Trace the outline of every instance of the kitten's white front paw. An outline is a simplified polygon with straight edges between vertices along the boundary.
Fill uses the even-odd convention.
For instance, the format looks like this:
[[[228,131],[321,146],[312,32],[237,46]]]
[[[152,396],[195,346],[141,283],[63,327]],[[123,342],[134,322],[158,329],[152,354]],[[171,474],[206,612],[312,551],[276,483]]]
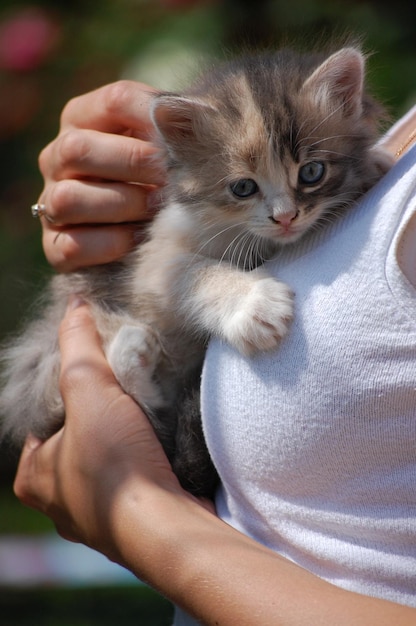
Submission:
[[[160,344],[151,329],[145,325],[124,325],[119,330],[109,345],[107,352],[107,359],[117,380],[124,390],[144,407],[157,408],[162,402],[159,386],[152,379],[160,354]]]
[[[266,351],[276,348],[281,339],[286,335],[293,316],[293,293],[288,286],[271,278],[263,278],[253,283],[251,290],[239,299],[239,306],[225,321],[224,332],[226,340],[243,354],[248,355],[261,351]]]

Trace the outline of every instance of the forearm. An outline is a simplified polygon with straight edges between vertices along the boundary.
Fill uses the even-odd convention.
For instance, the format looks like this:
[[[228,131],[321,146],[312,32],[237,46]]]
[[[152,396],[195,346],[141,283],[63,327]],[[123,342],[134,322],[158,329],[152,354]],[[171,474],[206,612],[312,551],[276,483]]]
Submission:
[[[199,502],[182,490],[145,415],[117,384],[105,359],[89,309],[75,298],[61,327],[60,340],[62,361],[61,388],[66,408],[65,427],[45,442],[30,438],[23,450],[15,483],[16,494],[25,503],[51,516],[62,536],[89,545],[130,570],[207,626],[415,626],[416,610],[369,598],[338,589],[279,556],[225,524]]]
[[[361,626],[413,626],[416,622],[416,610],[342,590],[322,580],[300,567],[281,557],[230,527],[193,501],[163,492],[156,494],[153,489],[148,502],[143,502],[144,495],[123,497],[120,507],[120,516],[115,524],[116,542],[120,549],[117,559],[173,602],[208,626],[214,625],[309,626],[314,625]]]

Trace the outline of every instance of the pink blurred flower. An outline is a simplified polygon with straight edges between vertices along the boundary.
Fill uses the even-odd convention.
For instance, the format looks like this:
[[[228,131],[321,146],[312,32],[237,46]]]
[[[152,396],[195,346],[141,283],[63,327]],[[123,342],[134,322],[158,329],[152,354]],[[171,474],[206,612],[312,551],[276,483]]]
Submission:
[[[60,27],[56,20],[40,9],[33,8],[18,11],[0,23],[0,68],[15,71],[29,71],[35,69],[43,63],[57,45],[60,37]]]

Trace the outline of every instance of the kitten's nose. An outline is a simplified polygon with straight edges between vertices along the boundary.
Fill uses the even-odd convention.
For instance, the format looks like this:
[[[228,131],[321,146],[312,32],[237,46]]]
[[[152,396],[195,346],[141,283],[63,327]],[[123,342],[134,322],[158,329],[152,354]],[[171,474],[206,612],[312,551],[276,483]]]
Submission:
[[[293,209],[285,212],[276,211],[272,213],[274,214],[269,216],[269,219],[275,223],[280,225],[284,227],[288,227],[297,217],[299,213],[297,209]]]

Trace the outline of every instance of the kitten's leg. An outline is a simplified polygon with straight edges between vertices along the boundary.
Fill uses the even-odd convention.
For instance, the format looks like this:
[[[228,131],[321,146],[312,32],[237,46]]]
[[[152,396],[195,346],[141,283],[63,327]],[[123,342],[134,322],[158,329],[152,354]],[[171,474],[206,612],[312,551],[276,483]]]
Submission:
[[[205,259],[196,263],[194,259],[183,262],[182,271],[178,272],[171,282],[171,289],[175,289],[172,300],[179,299],[181,312],[196,328],[223,338],[241,352],[246,355],[261,351],[274,349],[286,334],[293,316],[293,294],[289,287],[283,283],[275,280],[261,270],[246,272]]]
[[[144,409],[153,410],[164,406],[165,402],[163,398],[160,385],[153,378],[160,356],[160,343],[150,327],[144,324],[123,324],[110,342],[106,352],[107,358],[115,376],[125,392],[132,396]]]
[[[244,355],[249,355],[259,351],[266,351],[276,348],[283,337],[287,334],[293,315],[293,294],[288,286],[269,277],[264,277],[248,285],[248,281],[242,286],[246,292],[239,294],[235,297],[231,296],[223,311],[219,312],[221,320],[221,330],[226,340]]]
[[[177,420],[175,453],[172,459],[172,467],[183,488],[198,497],[206,497],[213,499],[219,480],[218,475],[214,466],[206,444],[202,426],[200,404],[200,368],[197,369],[193,378],[186,387],[182,389],[176,406]]]
[[[228,293],[223,304],[211,299],[214,297],[212,284],[206,293],[201,283],[202,291],[212,302],[212,306],[203,311],[203,320],[205,324],[211,324],[216,317],[219,321],[218,333],[227,341],[244,355],[249,355],[259,351],[265,351],[275,349],[288,330],[293,314],[293,294],[287,286],[269,277],[258,278],[250,281],[247,276],[242,276],[243,280],[234,281],[234,289]],[[227,282],[231,288],[231,281],[227,275]]]

